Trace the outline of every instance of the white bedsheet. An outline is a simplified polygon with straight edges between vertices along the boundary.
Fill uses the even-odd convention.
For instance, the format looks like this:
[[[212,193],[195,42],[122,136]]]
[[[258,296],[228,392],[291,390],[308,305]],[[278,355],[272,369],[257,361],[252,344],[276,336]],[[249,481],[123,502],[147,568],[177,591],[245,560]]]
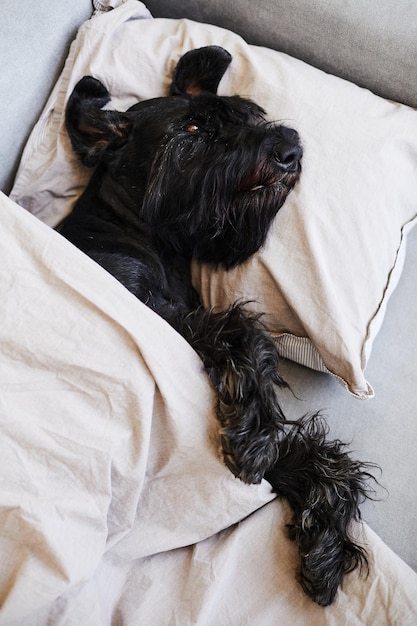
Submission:
[[[371,574],[366,580],[349,574],[334,606],[324,609],[312,604],[295,582],[296,552],[284,533],[291,514],[286,504],[274,499],[267,483],[249,487],[233,477],[221,462],[212,391],[199,360],[185,341],[109,275],[55,232],[2,195],[0,199],[2,264],[0,274],[1,303],[0,346],[0,625],[26,625],[225,626],[292,624],[324,624],[415,625],[417,613],[417,576],[365,526],[359,530],[371,553]]]

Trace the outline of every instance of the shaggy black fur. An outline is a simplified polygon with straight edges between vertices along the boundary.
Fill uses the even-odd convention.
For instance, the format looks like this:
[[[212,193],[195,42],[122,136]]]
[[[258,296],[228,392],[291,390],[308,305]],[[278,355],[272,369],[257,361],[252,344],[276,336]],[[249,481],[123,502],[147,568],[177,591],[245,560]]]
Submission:
[[[265,477],[279,496],[287,497],[294,514],[289,536],[298,542],[301,561],[300,581],[305,591],[319,604],[326,605],[333,601],[344,573],[367,564],[365,554],[351,536],[352,521],[360,518],[359,503],[366,495],[367,467],[350,459],[340,441],[326,440],[326,427],[317,415],[294,422],[286,419],[279,403],[276,389],[287,386],[278,373],[279,360],[275,345],[259,320],[238,303],[225,311],[204,310],[191,284],[190,269],[191,258],[232,269],[262,247],[272,221],[300,176],[302,151],[297,132],[282,125],[267,123],[264,111],[255,103],[237,96],[221,97],[216,94],[218,85],[232,58],[222,47],[208,47],[189,52],[177,63],[170,96],[141,102],[123,112],[102,109],[111,98],[103,84],[91,77],[84,77],[75,88],[67,105],[66,122],[74,151],[85,165],[97,167],[87,188],[62,226],[60,232],[115,276],[138,297],[179,331],[199,354],[218,392],[218,415],[225,463],[233,473],[247,483],[258,483]]]

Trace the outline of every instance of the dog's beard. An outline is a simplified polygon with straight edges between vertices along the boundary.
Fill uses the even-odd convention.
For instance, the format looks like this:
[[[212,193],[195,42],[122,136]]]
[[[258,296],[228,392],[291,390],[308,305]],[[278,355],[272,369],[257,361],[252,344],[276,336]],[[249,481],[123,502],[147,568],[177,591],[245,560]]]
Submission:
[[[234,160],[220,148],[217,154],[213,155],[212,145],[206,151],[203,140],[195,139],[191,142],[175,137],[169,140],[156,156],[151,168],[140,217],[154,229],[156,239],[177,253],[192,256],[199,261],[222,265],[228,269],[243,262],[263,246],[272,222],[299,177],[299,171],[282,172],[262,155],[257,156],[257,165],[253,166],[254,159],[252,155],[245,156],[238,153]],[[172,179],[176,179],[175,194],[172,193]],[[205,166],[195,167],[196,159]]]

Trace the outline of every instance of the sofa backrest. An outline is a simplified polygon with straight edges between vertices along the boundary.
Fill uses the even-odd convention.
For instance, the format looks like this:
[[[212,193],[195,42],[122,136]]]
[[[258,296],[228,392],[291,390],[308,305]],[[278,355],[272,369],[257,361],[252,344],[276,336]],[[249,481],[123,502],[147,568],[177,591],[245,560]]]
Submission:
[[[351,81],[389,99],[417,107],[417,2],[413,0],[291,0],[235,0],[228,2],[224,0],[144,0],[154,17],[183,17],[228,28],[243,36],[250,43],[265,46],[288,53],[325,71]]]
[[[13,0],[3,0],[1,8],[0,33],[0,58],[1,62],[0,79],[0,188],[8,194],[22,149],[31,130],[40,113],[62,67],[70,44],[80,24],[91,16],[93,8],[92,0],[73,0],[64,3],[53,0],[40,0],[20,3]]]

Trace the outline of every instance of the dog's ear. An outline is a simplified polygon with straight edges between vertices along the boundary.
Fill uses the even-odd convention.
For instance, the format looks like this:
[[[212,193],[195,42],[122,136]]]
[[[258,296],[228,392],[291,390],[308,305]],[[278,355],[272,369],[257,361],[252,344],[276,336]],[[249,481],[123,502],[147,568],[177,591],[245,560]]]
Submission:
[[[178,95],[182,94],[197,95],[207,92],[216,94],[219,83],[227,69],[232,59],[231,54],[223,48],[218,46],[209,46],[189,51],[180,58],[174,73],[170,94],[173,95]]]
[[[66,126],[74,151],[83,164],[87,166],[93,166],[101,160],[105,152],[116,149],[125,143],[131,129],[131,122],[128,115],[115,111],[101,111],[102,107],[109,102],[110,98],[109,92],[101,82],[91,77],[84,77],[76,85],[69,99],[66,109]]]

